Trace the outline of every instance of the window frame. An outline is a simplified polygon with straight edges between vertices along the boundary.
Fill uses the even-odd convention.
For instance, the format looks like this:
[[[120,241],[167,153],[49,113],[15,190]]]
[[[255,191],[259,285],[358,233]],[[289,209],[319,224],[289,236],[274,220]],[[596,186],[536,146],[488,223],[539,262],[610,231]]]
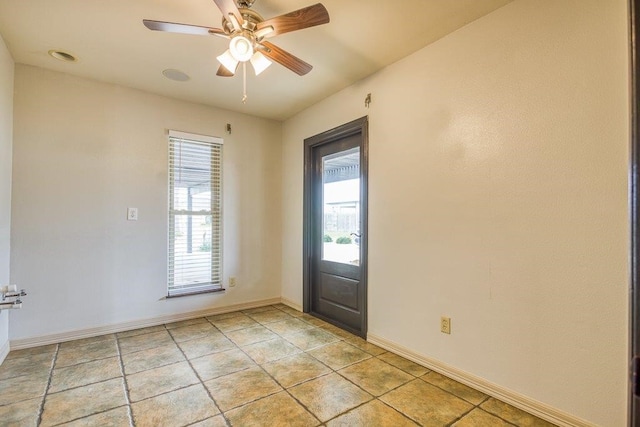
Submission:
[[[168,130],[168,158],[167,167],[168,175],[167,220],[167,298],[171,298],[213,292],[224,291],[223,282],[223,139],[218,137],[191,133],[174,130]],[[211,280],[189,284],[175,285],[175,267],[176,263],[175,248],[175,227],[177,215],[187,215],[194,216],[211,215],[211,221],[210,229],[211,233],[211,255],[209,264],[211,268]],[[175,156],[176,146],[182,143],[199,144],[211,147],[209,160],[203,161],[211,165],[211,173],[209,181],[210,195],[209,211],[189,211],[182,209],[174,209],[176,180],[174,173],[176,169],[174,160],[182,158],[182,151],[179,158]],[[217,227],[217,234],[213,235]],[[213,238],[217,237],[217,243]]]

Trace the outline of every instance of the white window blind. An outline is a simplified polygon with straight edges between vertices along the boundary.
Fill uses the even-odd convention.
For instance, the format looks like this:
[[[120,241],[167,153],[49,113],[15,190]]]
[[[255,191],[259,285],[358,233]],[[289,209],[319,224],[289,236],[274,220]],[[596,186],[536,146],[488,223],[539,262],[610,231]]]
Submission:
[[[192,134],[169,130],[169,201],[168,296],[177,296],[222,289],[221,217],[222,163],[222,139],[208,136]]]

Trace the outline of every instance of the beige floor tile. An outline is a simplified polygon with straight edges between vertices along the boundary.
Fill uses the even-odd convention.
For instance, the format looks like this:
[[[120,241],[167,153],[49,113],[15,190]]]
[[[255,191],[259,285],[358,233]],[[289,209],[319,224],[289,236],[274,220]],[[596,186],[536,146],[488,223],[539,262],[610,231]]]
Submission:
[[[377,356],[387,352],[387,351],[375,345],[368,342],[360,337],[354,336],[349,338],[345,339],[345,341],[372,355]]]
[[[201,384],[197,384],[187,388],[181,389],[132,404],[132,412],[136,427],[183,426],[209,418],[220,413],[219,411]]]
[[[82,346],[74,346],[62,348],[59,349],[55,367],[58,368],[69,366],[96,360],[105,359],[111,357],[117,356],[117,348],[115,340],[106,340],[92,343]]]
[[[473,405],[419,379],[416,379],[411,382],[396,389],[380,397],[381,400],[420,424],[426,426],[438,426],[447,425],[460,417],[472,409]]]
[[[327,322],[305,313],[303,313],[300,317],[300,319],[313,326],[318,327],[327,326],[328,324]]]
[[[308,353],[333,369],[338,370],[342,368],[366,359],[371,358],[371,355],[345,342],[341,341],[317,348],[308,352]]]
[[[255,367],[211,380],[206,382],[205,385],[220,409],[224,412],[247,403],[251,402],[283,390],[275,381],[260,368]]]
[[[350,339],[357,336],[349,332],[331,324],[327,323],[323,324],[325,325],[319,326],[319,327],[343,339]]]
[[[53,354],[44,353],[42,354],[36,354],[18,358],[8,359],[3,362],[0,366],[0,380],[3,380],[19,376],[32,375],[38,376],[47,374],[50,372],[53,362]]]
[[[122,375],[118,357],[114,357],[80,364],[67,367],[53,369],[49,393],[54,393],[68,389],[119,377]]]
[[[203,337],[211,333],[219,333],[217,329],[212,326],[209,322],[204,323],[200,323],[182,327],[170,329],[170,333],[173,337],[176,342],[181,342]]]
[[[289,389],[289,392],[305,406],[311,412],[323,422],[328,420],[365,402],[372,399],[371,395],[365,392],[342,377],[334,373],[307,382]]]
[[[222,415],[218,415],[213,417],[212,417],[200,422],[191,425],[190,427],[227,427],[227,423],[223,416]]]
[[[421,379],[429,383],[445,390],[475,405],[478,405],[487,399],[487,395],[458,382],[447,377],[432,371],[422,376]]]
[[[215,315],[207,316],[206,319],[211,322],[213,323],[213,322],[231,318],[236,317],[240,317],[245,316],[242,312],[238,311],[234,311],[234,312],[223,313]]]
[[[242,310],[242,313],[249,315],[251,314],[255,314],[263,312],[272,311],[276,310],[275,306],[269,305],[268,306],[264,306],[252,308],[250,309]]]
[[[379,396],[393,389],[414,379],[414,377],[376,358],[372,358],[347,367],[339,371],[340,374],[368,392],[375,396]]]
[[[116,334],[118,339],[132,337],[134,336],[147,334],[149,333],[165,331],[166,329],[164,325],[155,325],[157,326],[152,326],[144,328],[137,329],[121,332]]]
[[[243,370],[255,366],[255,364],[248,356],[238,349],[234,349],[205,356],[191,360],[192,365],[202,380],[207,381],[214,378]]]
[[[97,343],[107,341],[114,341],[116,338],[115,334],[105,334],[102,335],[73,340],[60,343],[60,349],[71,348],[75,348],[85,346],[89,344]]]
[[[128,408],[124,406],[74,421],[67,423],[61,425],[67,427],[126,427],[130,426],[130,417]]]
[[[127,375],[167,365],[184,361],[185,359],[181,351],[174,343],[133,353],[123,354],[122,359],[125,371]]]
[[[320,422],[285,392],[282,392],[248,404],[225,413],[233,426],[262,426],[267,425],[270,427],[311,427],[318,426]]]
[[[287,388],[332,372],[331,369],[314,358],[305,353],[300,353],[279,360],[262,365],[264,369],[284,387]]]
[[[45,400],[44,408],[41,425],[42,427],[55,425],[84,417],[125,405],[126,401],[123,381],[121,377],[103,382],[69,390],[53,394],[48,394]]]
[[[266,324],[265,326],[272,331],[284,337],[290,335],[299,333],[306,329],[311,329],[315,327],[299,319],[294,318],[290,318],[285,320]]]
[[[196,318],[170,323],[165,324],[166,329],[170,330],[171,329],[194,325],[199,324],[208,323],[208,321],[203,317],[199,317],[201,318]]]
[[[188,341],[179,343],[179,346],[185,354],[188,359],[194,359],[202,356],[235,348],[234,344],[220,332],[215,332],[203,337]]]
[[[511,427],[513,424],[508,423],[503,420],[480,409],[475,409],[451,426],[456,427]]]
[[[288,334],[285,338],[303,351],[307,351],[328,344],[340,341],[340,338],[320,328],[311,327],[313,328],[302,330],[294,334]]]
[[[294,317],[300,317],[304,314],[303,312],[290,307],[285,305],[279,305],[275,307],[286,313]]]
[[[174,342],[168,331],[165,330],[156,332],[119,339],[120,350],[121,354],[126,354],[163,346],[170,344]]]
[[[42,400],[42,398],[37,398],[29,400],[4,406],[0,406],[0,420],[2,420],[3,425],[9,426],[30,427],[36,427],[38,422],[39,410]]]
[[[12,350],[8,355],[5,360],[8,360],[25,357],[39,355],[43,355],[47,354],[52,358],[56,351],[58,346],[57,344],[48,345],[28,348],[17,350]]]
[[[276,338],[279,336],[263,326],[259,325],[243,329],[227,332],[225,334],[229,339],[239,346],[247,345]]]
[[[285,312],[278,310],[272,310],[256,313],[252,313],[248,315],[259,323],[264,324],[272,323],[282,321],[289,320],[293,318]]]
[[[130,400],[134,402],[194,384],[199,382],[197,377],[187,362],[182,362],[165,366],[141,372],[127,376],[127,383],[129,391]]]
[[[522,427],[550,427],[554,425],[552,424],[512,406],[493,398],[491,398],[479,406],[484,410],[501,418],[507,421]]]
[[[410,374],[419,377],[430,371],[430,370],[420,365],[402,357],[393,353],[388,352],[377,356],[380,359]]]
[[[551,424],[383,349],[335,326],[282,304],[272,305],[56,344],[13,351],[0,366],[0,425],[36,426],[43,405],[41,426],[130,426],[135,421],[137,426],[164,426],[221,427],[229,425],[252,426],[373,426],[452,425],[458,427],[547,426]],[[129,388],[132,404],[128,406],[125,386]],[[128,383],[121,377],[123,365]]]
[[[378,400],[374,400],[335,418],[327,423],[327,427],[367,427],[371,426],[382,427],[407,427],[416,426],[418,425],[392,408],[386,405]]]
[[[17,402],[44,396],[48,381],[48,374],[42,374],[38,375],[29,375],[14,377],[0,381],[0,405],[6,405]]]
[[[237,316],[220,319],[211,320],[216,328],[225,333],[260,325],[255,321],[248,316],[243,314],[241,316]]]
[[[274,361],[301,352],[296,346],[281,338],[277,338],[272,340],[260,342],[242,347],[242,348],[256,363],[261,364]]]

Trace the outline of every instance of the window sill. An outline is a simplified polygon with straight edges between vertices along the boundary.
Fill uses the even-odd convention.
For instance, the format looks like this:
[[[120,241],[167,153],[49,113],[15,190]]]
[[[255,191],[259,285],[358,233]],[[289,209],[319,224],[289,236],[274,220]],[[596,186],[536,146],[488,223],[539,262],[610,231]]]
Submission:
[[[217,289],[212,289],[193,291],[186,291],[181,293],[177,293],[169,295],[166,296],[165,299],[170,299],[184,297],[189,296],[206,294],[211,293],[217,293],[226,291],[226,289],[224,288],[215,288]]]

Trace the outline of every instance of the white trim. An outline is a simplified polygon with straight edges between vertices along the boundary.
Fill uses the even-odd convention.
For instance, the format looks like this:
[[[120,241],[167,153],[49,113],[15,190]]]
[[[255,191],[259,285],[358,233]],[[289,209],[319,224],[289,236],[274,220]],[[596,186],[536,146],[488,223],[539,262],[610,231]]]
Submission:
[[[538,417],[562,427],[595,427],[596,425],[513,391],[439,361],[419,354],[391,341],[373,334],[367,334],[367,341],[380,347],[404,357],[432,370],[484,393]]]
[[[0,349],[0,364],[2,364],[8,355],[11,349],[9,340],[7,340],[2,346]]]
[[[281,299],[281,303],[285,305],[298,311],[303,312],[302,306],[301,306],[293,301],[283,297]]]
[[[169,129],[168,132],[169,137],[174,138],[187,140],[200,142],[204,142],[218,144],[223,145],[223,139],[219,137],[198,134],[190,133],[174,130]]]
[[[231,305],[223,307],[177,314],[162,316],[134,321],[115,324],[99,327],[76,330],[62,333],[41,336],[23,339],[11,340],[10,345],[11,350],[15,350],[57,343],[79,339],[143,328],[153,326],[201,317],[214,315],[270,305],[280,303],[280,297]]]

